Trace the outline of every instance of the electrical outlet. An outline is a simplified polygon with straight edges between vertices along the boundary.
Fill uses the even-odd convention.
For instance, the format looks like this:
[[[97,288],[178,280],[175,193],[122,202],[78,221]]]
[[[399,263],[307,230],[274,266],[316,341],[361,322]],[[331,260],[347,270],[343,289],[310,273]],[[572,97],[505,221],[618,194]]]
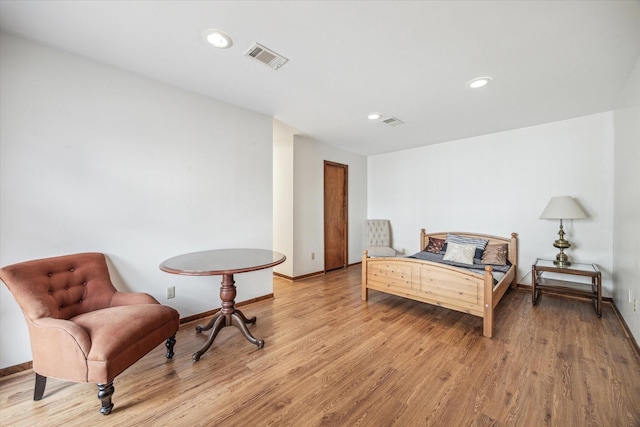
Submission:
[[[638,298],[634,299],[634,308],[633,306],[634,313],[638,314],[637,313],[638,303],[637,299]]]
[[[175,298],[175,286],[171,286],[167,288],[167,299],[170,299]]]
[[[315,258],[315,254],[313,251],[311,254],[311,259],[314,260]]]

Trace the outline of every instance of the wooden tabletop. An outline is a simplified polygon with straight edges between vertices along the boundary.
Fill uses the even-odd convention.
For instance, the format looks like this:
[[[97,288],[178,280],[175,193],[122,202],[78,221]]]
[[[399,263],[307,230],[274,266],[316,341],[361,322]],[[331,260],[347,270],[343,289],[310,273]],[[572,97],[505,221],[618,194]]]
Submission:
[[[173,257],[166,260],[160,264],[160,269],[169,273],[184,275],[200,276],[233,274],[259,270],[269,268],[284,262],[286,258],[283,254],[272,250],[245,248],[236,248],[232,249],[218,249],[189,253]]]

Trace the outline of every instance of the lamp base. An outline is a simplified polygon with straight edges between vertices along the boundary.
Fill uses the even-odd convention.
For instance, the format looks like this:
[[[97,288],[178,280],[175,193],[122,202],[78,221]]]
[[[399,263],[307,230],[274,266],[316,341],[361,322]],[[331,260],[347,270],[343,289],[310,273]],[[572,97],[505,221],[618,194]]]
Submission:
[[[567,267],[571,265],[570,261],[568,260],[568,256],[564,253],[564,249],[570,248],[571,244],[567,241],[563,239],[564,235],[561,228],[561,239],[555,241],[553,245],[561,251],[556,255],[556,259],[553,262],[555,266],[562,267]]]
[[[568,259],[567,255],[562,252],[558,253],[560,254],[557,254],[556,258],[553,262],[555,266],[562,267],[567,267],[571,265],[571,263]]]

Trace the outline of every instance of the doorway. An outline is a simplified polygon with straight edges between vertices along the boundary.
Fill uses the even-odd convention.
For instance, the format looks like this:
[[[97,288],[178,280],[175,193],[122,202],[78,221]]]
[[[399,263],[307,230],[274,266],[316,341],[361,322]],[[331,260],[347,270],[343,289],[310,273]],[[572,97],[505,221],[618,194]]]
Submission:
[[[324,248],[325,272],[341,268],[346,268],[348,264],[348,171],[348,165],[331,162],[324,160]]]

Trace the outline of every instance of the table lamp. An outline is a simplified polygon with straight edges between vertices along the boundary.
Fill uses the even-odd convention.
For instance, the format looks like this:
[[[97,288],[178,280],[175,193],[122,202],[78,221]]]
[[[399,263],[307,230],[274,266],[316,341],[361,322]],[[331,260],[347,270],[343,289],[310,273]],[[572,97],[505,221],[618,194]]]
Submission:
[[[564,251],[572,245],[564,238],[563,223],[563,219],[583,219],[588,218],[586,214],[576,201],[571,196],[560,196],[558,197],[552,197],[544,210],[540,216],[540,219],[560,219],[560,228],[558,233],[560,238],[554,242],[553,246],[560,250],[553,263],[559,267],[566,267],[571,265]]]

